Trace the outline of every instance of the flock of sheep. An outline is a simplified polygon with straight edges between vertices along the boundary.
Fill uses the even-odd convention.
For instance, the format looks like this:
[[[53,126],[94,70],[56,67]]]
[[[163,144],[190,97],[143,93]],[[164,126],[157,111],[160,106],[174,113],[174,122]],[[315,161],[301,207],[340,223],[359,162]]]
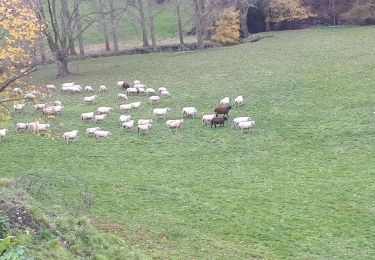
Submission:
[[[143,84],[136,79],[131,86],[126,81],[117,81],[117,87],[127,92],[117,94],[117,100],[127,100],[130,95],[147,95],[150,102],[158,102],[161,98],[171,96],[170,92],[164,87],[160,87],[158,91]],[[224,126],[225,121],[229,118],[229,112],[231,108],[229,97],[225,97],[220,101],[218,106],[214,108],[214,113],[202,116],[202,123],[211,125],[211,127]],[[153,123],[153,119],[138,119],[136,128],[131,115],[120,115],[119,122],[124,131],[136,129],[139,134],[144,133],[148,133]],[[113,110],[113,107],[102,106],[97,108],[97,115],[93,112],[85,112],[81,114],[81,121],[91,121],[95,123],[105,121]],[[42,103],[34,103],[35,110],[39,111],[46,116],[53,116],[62,112],[64,108],[61,101],[53,101],[50,105]],[[49,123],[42,123],[36,122],[26,123],[18,122],[15,127],[17,132],[30,130],[36,133],[45,133],[49,131],[50,127]],[[237,128],[243,133],[250,130],[256,123],[248,116],[238,117],[233,119],[233,127]],[[87,93],[94,92],[93,86],[86,86],[83,91],[82,86],[72,83],[63,83],[60,91],[68,93],[80,93],[84,91]],[[86,134],[93,136],[97,139],[110,137],[112,133],[99,127],[91,127],[86,129]],[[176,119],[165,121],[166,126],[170,131],[177,130],[182,127],[185,119]],[[142,106],[140,101],[131,103],[119,105],[120,112],[124,111],[128,112],[132,110],[138,109]],[[183,107],[181,116],[195,118],[198,113],[197,108],[193,107]],[[165,116],[170,110],[169,106],[162,108],[154,108],[152,113],[155,118],[165,118]],[[78,137],[78,130],[74,130],[63,133],[62,137],[66,142],[75,141]],[[84,103],[94,103],[99,95],[91,95],[83,98]],[[234,105],[238,107],[244,104],[243,96],[239,96],[234,99]],[[15,112],[21,112],[26,104],[14,104],[13,108]],[[38,93],[27,93],[23,98],[31,100],[35,99]],[[7,129],[0,129],[0,142],[4,139],[8,131]],[[46,89],[50,91],[58,90],[54,85],[46,85]],[[104,84],[99,87],[99,92],[106,92],[107,88]],[[22,91],[18,88],[14,88],[13,93],[22,94]]]

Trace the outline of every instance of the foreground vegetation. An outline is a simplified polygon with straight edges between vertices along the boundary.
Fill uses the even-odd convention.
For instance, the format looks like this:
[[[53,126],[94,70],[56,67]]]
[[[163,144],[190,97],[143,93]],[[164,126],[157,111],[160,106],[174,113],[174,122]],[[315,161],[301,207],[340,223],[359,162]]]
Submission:
[[[83,94],[72,96],[56,92],[54,100],[62,100],[66,111],[50,123],[56,136],[49,138],[14,133],[13,123],[37,118],[30,105],[7,126],[13,130],[0,145],[1,157],[0,163],[1,177],[13,180],[14,185],[1,188],[2,197],[21,194],[36,220],[44,224],[31,236],[22,231],[16,234],[22,244],[28,246],[29,254],[42,258],[96,257],[101,258],[210,258],[331,259],[371,259],[375,253],[374,244],[375,209],[374,190],[375,141],[374,134],[374,65],[373,38],[375,27],[347,27],[273,33],[273,37],[254,43],[187,53],[139,55],[72,61],[72,71],[78,66],[80,74],[56,80],[54,67],[45,67],[33,75],[31,81],[44,84],[74,81],[84,86],[106,84],[111,91],[100,95],[96,105],[83,104]],[[118,122],[118,104],[115,83],[121,79],[138,79],[151,86],[167,86],[173,96],[160,101],[156,106],[172,108],[166,119],[180,118],[182,106],[197,106],[200,115],[210,113],[222,96],[244,95],[246,106],[232,110],[230,117],[249,115],[256,120],[256,128],[249,134],[242,135],[227,125],[223,128],[213,129],[202,125],[199,119],[187,119],[179,134],[169,134],[162,119],[157,120],[149,134],[121,133]],[[110,139],[96,141],[84,135],[84,130],[93,124],[80,122],[79,115],[106,104],[117,109],[101,127],[114,133]],[[133,97],[129,99],[145,101],[143,109],[131,113],[134,118],[150,118],[153,106],[143,97]],[[60,134],[73,129],[81,131],[78,142],[65,145]]]

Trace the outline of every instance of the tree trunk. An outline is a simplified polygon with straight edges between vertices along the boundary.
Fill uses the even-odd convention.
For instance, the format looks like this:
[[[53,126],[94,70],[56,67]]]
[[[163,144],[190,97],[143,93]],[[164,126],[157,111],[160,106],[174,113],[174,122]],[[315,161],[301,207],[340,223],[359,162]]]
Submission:
[[[99,4],[99,6],[100,18],[103,30],[105,41],[105,47],[106,51],[110,51],[109,39],[107,29],[106,20],[104,12],[104,0],[98,0]]]
[[[119,51],[118,43],[117,26],[115,16],[115,10],[113,0],[109,0],[110,9],[111,21],[112,36],[113,42],[114,53],[116,53],[116,55]]]
[[[79,44],[79,50],[80,56],[84,56],[84,52],[83,35],[81,21],[80,13],[79,12],[79,0],[74,0],[75,14],[75,20],[77,31],[77,36]]]
[[[152,43],[152,48],[153,52],[155,52],[157,51],[156,40],[154,24],[154,16],[153,9],[152,0],[148,0],[148,5],[149,19],[150,31]]]
[[[247,21],[248,5],[242,4],[241,6],[241,3],[239,7],[240,13],[240,24],[241,30],[243,37],[243,38],[247,38],[249,35],[249,33],[247,25]]]
[[[176,10],[178,22],[179,34],[180,45],[180,49],[181,51],[185,50],[183,34],[182,24],[180,12],[180,0],[176,0]]]
[[[58,71],[58,76],[62,76],[63,77],[68,75],[72,73],[69,72],[68,63],[68,53],[64,51],[58,51],[60,50],[56,51],[55,55],[57,63]]]
[[[72,37],[72,34],[69,40],[69,51],[70,55],[72,55],[76,56],[77,54],[76,49],[75,51],[74,40]]]
[[[143,45],[144,47],[148,47],[149,46],[147,38],[147,34],[145,24],[145,19],[143,5],[143,0],[138,0],[140,16],[140,20],[142,32],[143,40]]]
[[[44,43],[42,39],[40,42],[40,53],[41,63],[44,64],[45,64],[47,60],[46,55],[45,49],[44,47]]]
[[[196,29],[196,33],[198,44],[198,49],[203,49],[204,47],[204,43],[203,39],[204,35],[204,28],[203,28],[205,23],[204,20],[205,20],[204,15],[204,0],[194,0],[195,6],[195,17]]]

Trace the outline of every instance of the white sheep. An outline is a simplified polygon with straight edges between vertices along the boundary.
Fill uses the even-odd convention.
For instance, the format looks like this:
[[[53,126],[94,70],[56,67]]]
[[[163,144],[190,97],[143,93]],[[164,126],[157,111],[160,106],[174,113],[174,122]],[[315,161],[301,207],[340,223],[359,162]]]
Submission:
[[[62,102],[60,101],[54,101],[53,104],[57,106],[61,106],[62,104]]]
[[[229,97],[226,97],[220,100],[220,105],[229,105],[230,101]]]
[[[84,97],[83,101],[87,103],[91,103],[95,101],[96,101],[97,95],[93,95],[93,96]]]
[[[12,88],[12,92],[15,94],[22,94],[22,92],[21,88],[14,88],[13,90]]]
[[[7,133],[9,130],[7,129],[0,129],[0,141],[2,141],[5,137]]]
[[[100,127],[95,127],[91,128],[87,128],[86,131],[86,135],[93,135],[96,131],[100,130]]]
[[[117,85],[116,83],[117,87],[122,88],[124,83],[124,81],[117,81]]]
[[[182,115],[187,117],[192,116],[194,119],[195,117],[196,116],[198,111],[197,110],[195,107],[184,107],[182,111]]]
[[[99,90],[101,92],[106,92],[107,89],[105,85],[100,85]]]
[[[238,106],[238,107],[242,105],[243,105],[244,101],[243,96],[237,96],[234,101],[234,104]]]
[[[120,93],[117,95],[117,99],[128,99],[127,95],[122,93]]]
[[[89,92],[93,92],[94,91],[92,86],[85,86],[85,91]]]
[[[134,80],[133,83],[133,85],[136,85],[141,84],[139,80]]]
[[[51,125],[47,123],[47,124],[42,123],[38,123],[33,127],[33,131],[36,132],[47,132],[49,130],[50,126]]]
[[[140,84],[134,84],[133,87],[138,89],[141,88],[146,88],[147,86],[143,84],[138,83]]]
[[[49,84],[47,85],[46,86],[47,90],[56,90],[56,87],[54,85],[50,84]]]
[[[93,119],[94,117],[94,112],[88,112],[86,113],[82,113],[81,116],[81,120],[84,121],[88,121]]]
[[[146,94],[149,95],[154,95],[155,93],[155,89],[151,88],[147,88],[146,90]]]
[[[160,92],[160,96],[163,97],[169,97],[170,95],[169,91],[165,90],[164,90]]]
[[[63,82],[62,87],[67,87],[75,85],[74,84],[74,82],[69,82],[71,83],[64,83]]]
[[[30,99],[31,100],[36,98],[36,95],[32,93],[27,93],[24,95],[24,99]]]
[[[139,119],[138,121],[138,125],[152,124],[153,120],[151,119]]]
[[[100,121],[104,121],[107,117],[107,114],[102,114],[100,115],[95,115],[94,118],[94,122],[96,123]]]
[[[127,94],[129,95],[134,94],[132,95],[138,94],[138,92],[137,88],[132,87],[134,88],[129,87],[131,88],[127,88]]]
[[[141,102],[133,102],[135,103],[130,103],[132,109],[136,109],[140,108],[141,104]]]
[[[49,107],[53,110],[58,114],[60,113],[64,110],[64,106],[62,105],[53,105],[55,106],[51,106]]]
[[[251,121],[251,118],[249,117],[238,117],[233,119],[233,123],[232,127],[238,128],[238,124],[241,122]]]
[[[215,117],[215,114],[209,114],[207,115],[203,115],[202,118],[202,123],[205,124],[210,124],[212,119]]]
[[[150,100],[150,102],[155,102],[159,101],[160,97],[158,96],[152,96],[147,99]]]
[[[99,107],[98,109],[98,113],[101,114],[108,114],[112,111],[114,110],[110,107]]]
[[[52,115],[54,115],[58,113],[51,107],[47,107],[43,109],[42,110],[42,114],[47,116]]]
[[[156,117],[161,117],[165,118],[166,113],[171,110],[170,109],[169,107],[168,107],[164,107],[166,108],[157,108],[153,109],[153,115]]]
[[[133,109],[132,108],[131,104],[124,104],[120,105],[120,110],[124,110],[125,111]]]
[[[160,94],[162,91],[167,91],[167,88],[165,87],[160,87],[158,90]]]
[[[23,107],[24,109],[25,104],[14,104],[13,107],[15,112],[19,112],[22,111]]]
[[[72,140],[74,142],[77,138],[78,134],[78,130],[71,130],[73,131],[65,132],[63,135],[64,140],[67,142],[68,145],[69,140]]]
[[[94,136],[96,139],[101,138],[107,138],[111,136],[113,134],[109,131],[99,130],[94,132]]]
[[[82,87],[79,85],[72,85],[74,86],[69,86],[68,89],[69,92],[74,93],[80,93],[82,91]]]
[[[39,103],[41,104],[38,103],[34,105],[35,109],[37,110],[41,110],[47,107],[47,105],[45,104]]]
[[[148,132],[152,125],[150,124],[141,124],[143,125],[138,125],[137,130],[139,135],[141,132],[147,133],[148,133]]]
[[[138,92],[138,94],[146,94],[146,89],[142,87],[138,87],[140,88],[137,88]]]
[[[134,120],[132,120],[122,123],[123,130],[127,130],[133,128],[134,122]]]
[[[119,120],[120,124],[121,124],[125,122],[130,121],[131,117],[131,115],[120,115]]]
[[[179,127],[180,129],[184,121],[183,119],[178,119],[180,120],[168,120],[166,121],[166,125],[169,129],[171,132],[171,129],[176,129],[176,133]]]
[[[241,131],[241,133],[244,133],[246,129],[247,130],[249,131],[251,127],[252,128],[255,124],[255,121],[243,121],[245,122],[240,122],[238,125],[238,127]]]
[[[16,126],[17,133],[18,132],[21,130],[25,130],[25,131],[30,128],[30,125],[27,123],[17,123]]]

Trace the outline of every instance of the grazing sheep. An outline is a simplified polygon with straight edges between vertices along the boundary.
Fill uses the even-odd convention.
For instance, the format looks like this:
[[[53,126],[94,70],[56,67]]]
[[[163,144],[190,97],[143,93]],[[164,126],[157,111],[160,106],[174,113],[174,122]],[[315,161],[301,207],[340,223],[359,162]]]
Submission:
[[[47,132],[49,130],[50,124],[37,123],[33,128],[33,131],[36,133],[43,132]]]
[[[75,93],[80,93],[82,91],[82,87],[79,85],[72,85],[74,86],[69,86],[68,88],[68,92],[70,92],[74,94]]]
[[[176,129],[176,133],[178,129],[181,128],[184,121],[183,119],[178,119],[180,120],[168,120],[166,121],[166,125],[171,132],[171,129]]]
[[[238,124],[241,122],[251,121],[251,118],[249,117],[238,117],[233,119],[233,123],[232,127],[238,128]]]
[[[110,107],[99,107],[98,109],[98,113],[101,114],[108,114],[112,111],[114,110]]]
[[[231,106],[218,106],[220,107],[216,107],[214,110],[215,114],[216,112],[216,118],[219,114],[223,114],[223,115],[228,117],[229,119],[229,114],[228,116],[229,111],[231,108]]]
[[[49,84],[47,85],[46,86],[47,90],[56,90],[56,87],[54,85],[50,84]]]
[[[102,114],[100,115],[95,115],[94,118],[94,122],[96,123],[100,121],[104,121],[107,117],[107,114]]]
[[[88,112],[86,113],[82,113],[81,116],[81,120],[84,121],[88,121],[93,119],[94,117],[94,112]]]
[[[211,114],[209,115],[203,115],[202,119],[202,123],[205,124],[210,124],[211,120],[215,117],[215,114]]]
[[[43,109],[42,110],[42,114],[46,116],[58,114],[57,113],[52,107],[47,107]]]
[[[121,105],[120,106],[120,110],[125,110],[123,111],[131,110],[132,109],[132,105],[130,104],[123,104]]]
[[[130,121],[131,117],[131,115],[120,115],[119,120],[120,124],[121,124],[125,122]]]
[[[170,93],[166,90],[164,90],[160,92],[160,96],[163,97],[169,97],[170,95]]]
[[[106,92],[107,89],[105,85],[100,85],[99,90],[101,92]]]
[[[160,97],[158,96],[153,96],[149,97],[149,100],[152,102],[156,102],[160,100]]]
[[[53,105],[55,106],[50,106],[50,108],[56,112],[58,114],[62,112],[64,108],[64,106],[60,105]]]
[[[9,130],[7,129],[0,129],[0,141],[2,141],[5,137],[7,133]]]
[[[220,100],[220,105],[225,105],[223,106],[229,105],[230,101],[229,97],[226,97]]]
[[[14,88],[13,90],[12,88],[12,92],[15,94],[22,94],[22,92],[21,88]]]
[[[167,88],[165,87],[160,87],[158,90],[160,94],[162,91],[167,91]]]
[[[136,85],[141,84],[139,80],[134,80],[133,82],[133,86]]]
[[[138,94],[138,89],[136,88],[128,88],[127,90],[127,94],[130,95],[128,96]]]
[[[117,99],[128,99],[127,95],[122,93],[120,93],[117,95]]]
[[[99,130],[94,132],[94,136],[96,139],[101,138],[107,138],[111,136],[113,134],[109,131]]]
[[[37,110],[41,110],[46,108],[48,106],[45,104],[38,104],[38,103],[34,105],[35,109]]]
[[[126,89],[130,87],[129,85],[130,84],[125,81],[118,81],[117,84],[118,87],[124,89]]]
[[[27,93],[24,95],[24,99],[27,99],[32,100],[36,98],[36,95],[32,93]]]
[[[142,94],[146,94],[146,92],[145,88],[141,87],[139,87],[137,88],[138,92],[138,95]]]
[[[124,83],[124,81],[117,81],[116,85],[118,86],[116,87],[122,88]]]
[[[22,111],[25,105],[26,104],[14,104],[13,107],[15,112],[19,112]]]
[[[63,135],[64,140],[67,142],[68,145],[70,139],[71,140],[74,142],[77,138],[78,134],[78,130],[71,130],[73,131],[65,132]]]
[[[182,115],[187,117],[192,116],[194,119],[197,114],[197,109],[194,107],[184,107],[182,113]]]
[[[30,125],[27,123],[17,123],[16,126],[17,133],[18,132],[21,130],[25,130],[25,131],[30,128]]]
[[[60,101],[55,101],[52,103],[56,106],[61,106],[62,104],[62,102]]]
[[[139,119],[138,121],[138,125],[152,124],[153,120],[151,119]]]
[[[92,86],[85,86],[85,91],[89,92],[93,92],[94,91]]]
[[[144,133],[148,133],[148,132],[152,125],[150,124],[141,124],[143,125],[138,125],[137,130],[139,135],[142,131]]]
[[[134,120],[132,120],[122,123],[123,130],[128,130],[132,128],[133,128],[134,122]]]
[[[155,93],[155,89],[151,88],[147,88],[146,90],[146,94],[149,95],[154,95]]]
[[[165,118],[166,113],[171,110],[169,109],[171,108],[167,107],[165,108],[157,108],[153,109],[153,115],[156,117],[161,117]]]
[[[255,121],[243,121],[245,122],[240,122],[238,125],[239,130],[240,128],[241,133],[244,133],[246,129],[247,130],[248,130],[249,133],[250,129],[251,128],[255,125]]]
[[[212,118],[211,123],[210,121],[211,125],[211,129],[213,125],[214,125],[216,129],[216,125],[224,126],[224,123],[227,119],[227,117],[223,116],[225,117],[216,117]]]
[[[234,101],[234,104],[238,106],[238,107],[242,105],[243,105],[244,101],[243,96],[237,96]]]
[[[95,101],[97,97],[97,95],[93,95],[93,96],[84,97],[84,102],[89,103],[91,103]]]
[[[62,87],[67,87],[75,85],[74,84],[74,82],[69,82],[71,83],[64,83],[63,82]]]
[[[141,102],[133,102],[135,103],[130,103],[132,109],[136,109],[140,108],[141,104]]]
[[[86,131],[86,135],[93,135],[96,131],[100,130],[100,127],[96,127],[92,128],[87,128]]]

